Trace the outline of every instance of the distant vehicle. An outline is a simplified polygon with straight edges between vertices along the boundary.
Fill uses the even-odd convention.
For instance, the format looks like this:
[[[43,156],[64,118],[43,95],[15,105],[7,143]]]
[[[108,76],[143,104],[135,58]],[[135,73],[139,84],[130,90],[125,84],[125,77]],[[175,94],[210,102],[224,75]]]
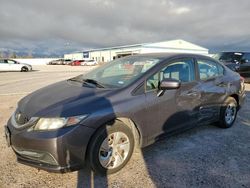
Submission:
[[[250,82],[250,52],[222,52],[217,54],[216,55],[215,53],[214,58],[220,61],[226,65],[226,66],[232,70],[237,72],[243,77],[244,77],[246,82]]]
[[[84,164],[89,166],[96,172],[104,174],[115,173],[125,166],[134,151],[134,147],[144,147],[163,137],[163,133],[169,135],[201,125],[214,123],[222,128],[229,128],[234,124],[238,111],[243,103],[246,96],[243,78],[237,73],[231,70],[221,63],[212,58],[200,55],[163,53],[161,54],[145,54],[130,56],[112,61],[89,72],[67,80],[59,82],[33,92],[19,101],[16,110],[10,118],[5,129],[5,133],[8,146],[11,146],[17,157],[18,162],[45,170],[57,172],[68,172],[83,168]]]
[[[63,65],[64,61],[64,59],[55,59],[57,60],[53,60],[48,63],[48,65]]]
[[[73,61],[70,59],[65,59],[63,63],[63,65],[68,65]]]
[[[0,59],[0,71],[16,71],[27,72],[32,70],[32,66],[28,64],[17,62],[16,60],[8,59]]]
[[[72,62],[68,65],[75,66],[81,66],[84,61],[85,60],[76,60]]]
[[[84,63],[83,61],[81,65],[94,66],[99,64],[94,60],[85,60]]]

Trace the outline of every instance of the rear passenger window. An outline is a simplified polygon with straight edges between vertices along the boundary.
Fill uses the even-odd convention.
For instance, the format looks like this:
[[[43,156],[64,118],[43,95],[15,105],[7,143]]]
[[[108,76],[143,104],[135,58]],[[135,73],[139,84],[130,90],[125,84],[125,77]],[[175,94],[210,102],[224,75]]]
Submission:
[[[3,59],[0,59],[0,63],[7,63],[7,61]]]
[[[208,80],[208,79],[216,77],[220,75],[219,70],[218,66],[217,68],[217,63],[213,62],[214,61],[204,60],[199,60],[197,61],[198,63],[199,75],[201,80]],[[223,73],[223,70],[222,71]]]

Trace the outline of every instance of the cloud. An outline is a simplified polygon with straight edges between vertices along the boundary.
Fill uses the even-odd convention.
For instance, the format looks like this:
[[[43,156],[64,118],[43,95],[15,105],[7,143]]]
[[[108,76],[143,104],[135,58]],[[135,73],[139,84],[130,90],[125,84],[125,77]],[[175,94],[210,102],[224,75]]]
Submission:
[[[229,0],[223,0],[219,1],[211,0],[204,1],[192,0],[161,0],[157,1],[153,0],[140,0],[136,1],[132,0],[73,0],[69,1],[61,0],[45,0],[41,1],[27,0],[23,1],[15,0],[0,0],[0,48],[4,48],[21,51],[39,51],[45,54],[55,53],[59,53],[90,48],[139,43],[177,39],[183,39],[207,47],[213,51],[233,49],[238,50],[246,50],[250,48],[250,26],[249,22],[250,14],[249,9],[250,3],[246,0],[237,1]]]
[[[185,14],[191,11],[188,7],[181,7],[176,9],[175,8],[174,13],[175,13],[179,15],[184,14]]]

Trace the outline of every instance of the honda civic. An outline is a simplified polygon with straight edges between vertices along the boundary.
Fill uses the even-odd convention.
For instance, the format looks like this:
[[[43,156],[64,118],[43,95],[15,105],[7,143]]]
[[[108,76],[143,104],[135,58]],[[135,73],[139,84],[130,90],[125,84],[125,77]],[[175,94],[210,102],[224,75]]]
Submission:
[[[155,54],[144,54],[125,57],[105,64],[85,74],[47,86],[28,95],[18,102],[17,108],[9,120],[5,128],[6,137],[8,144],[16,154],[18,162],[48,171],[59,172],[67,172],[81,169],[87,164],[96,172],[104,174],[115,173],[125,166],[136,147],[142,148],[155,142],[164,136],[183,131],[199,125],[215,124],[222,128],[230,128],[236,119],[237,113],[245,98],[244,79],[221,63],[207,56],[190,54],[157,53]]]

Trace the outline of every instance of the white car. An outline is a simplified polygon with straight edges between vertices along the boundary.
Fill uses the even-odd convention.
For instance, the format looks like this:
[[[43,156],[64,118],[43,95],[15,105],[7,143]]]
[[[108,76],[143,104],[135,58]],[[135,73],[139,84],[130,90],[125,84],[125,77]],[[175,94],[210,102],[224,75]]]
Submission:
[[[27,72],[32,70],[32,66],[28,64],[20,63],[14,60],[8,59],[0,59],[0,71],[16,71]]]
[[[98,63],[94,60],[83,60],[85,61],[81,63],[81,65],[85,65],[92,66],[98,65]]]

